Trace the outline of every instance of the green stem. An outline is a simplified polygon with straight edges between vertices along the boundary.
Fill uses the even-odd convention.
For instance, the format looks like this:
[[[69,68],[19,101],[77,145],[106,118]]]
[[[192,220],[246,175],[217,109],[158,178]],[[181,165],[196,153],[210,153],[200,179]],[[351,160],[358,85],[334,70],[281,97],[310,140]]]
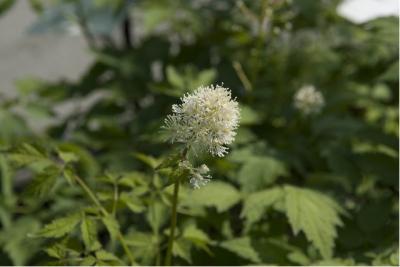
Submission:
[[[170,229],[170,234],[169,239],[166,256],[165,261],[165,265],[167,266],[171,266],[172,261],[172,257],[173,243],[175,235],[175,231],[177,220],[177,205],[178,201],[179,187],[180,184],[179,179],[175,182],[174,186],[174,190],[172,206],[171,224]]]
[[[74,175],[74,177],[75,179],[82,188],[87,194],[93,202],[100,210],[104,216],[108,216],[109,215],[105,208],[102,206],[100,202],[95,195],[82,179],[76,175]]]
[[[100,210],[103,215],[107,217],[111,216],[107,211],[102,205],[93,192],[86,184],[81,178],[76,175],[74,175],[74,177],[77,182],[87,194],[93,202]],[[126,243],[124,238],[122,234],[118,228],[118,230],[117,237],[121,244],[131,264],[132,265],[136,265],[134,258]]]

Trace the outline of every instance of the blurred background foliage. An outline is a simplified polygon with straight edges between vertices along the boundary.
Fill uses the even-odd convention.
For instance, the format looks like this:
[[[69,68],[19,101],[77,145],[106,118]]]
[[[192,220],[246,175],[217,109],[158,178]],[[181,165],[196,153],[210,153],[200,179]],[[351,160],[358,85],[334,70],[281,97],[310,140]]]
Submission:
[[[121,247],[115,240],[115,229],[119,227],[138,264],[159,264],[166,247],[171,190],[167,176],[154,170],[172,148],[163,139],[160,130],[163,120],[179,97],[201,85],[221,83],[230,88],[240,103],[242,118],[236,141],[227,157],[219,159],[206,158],[214,179],[204,188],[197,190],[184,187],[180,198],[178,235],[174,247],[175,264],[216,265],[268,264],[279,265],[398,265],[398,17],[379,18],[362,24],[354,24],[336,14],[337,0],[314,1],[310,0],[210,1],[206,0],[29,0],[38,20],[29,29],[30,33],[55,32],[79,32],[84,36],[95,59],[76,83],[64,80],[57,82],[22,77],[15,83],[16,97],[0,96],[0,223],[0,265],[70,264],[77,265],[128,264]],[[293,95],[303,84],[313,84],[324,94],[326,105],[320,114],[304,117],[293,106]],[[70,175],[78,175],[95,191],[97,196],[114,218],[108,221],[100,217],[96,209],[70,179]],[[0,3],[1,15],[8,11],[16,1],[6,0]]]

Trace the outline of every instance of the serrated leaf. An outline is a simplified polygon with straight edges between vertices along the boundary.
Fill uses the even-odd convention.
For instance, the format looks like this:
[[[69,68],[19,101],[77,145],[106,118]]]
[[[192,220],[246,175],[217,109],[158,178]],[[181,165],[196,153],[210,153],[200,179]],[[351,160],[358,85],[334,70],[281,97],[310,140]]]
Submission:
[[[97,228],[96,221],[89,217],[84,215],[82,219],[80,227],[83,241],[87,250],[90,251],[96,250],[100,248],[101,246],[97,238]]]
[[[38,220],[31,217],[26,216],[18,219],[14,221],[11,225],[6,228],[3,228],[0,234],[0,245],[2,249],[8,256],[12,261],[14,265],[25,265],[40,249],[40,241],[36,239],[29,238],[29,234],[36,231],[40,228],[40,224]]]
[[[58,152],[58,156],[66,163],[77,162],[79,159],[79,157],[75,154],[71,152],[68,152],[59,150]]]
[[[244,164],[240,170],[238,174],[238,181],[242,186],[245,191],[254,191],[261,188],[266,188],[264,187],[271,184],[280,176],[287,175],[287,170],[284,163],[272,157],[265,157],[252,157],[247,160]]]
[[[182,236],[184,238],[193,241],[197,242],[197,241],[201,242],[208,243],[211,241],[209,237],[205,232],[198,228],[193,224],[184,229]]]
[[[212,181],[205,186],[199,189],[194,190],[190,193],[188,197],[183,200],[182,205],[189,206],[200,206],[215,207],[218,212],[223,212],[227,210],[240,201],[241,197],[239,192],[231,185],[227,183],[216,181]]]
[[[140,247],[146,247],[152,244],[153,240],[152,239],[152,234],[148,233],[140,232],[136,232],[134,233],[130,233],[126,238],[126,243],[131,246]]]
[[[132,246],[134,250],[136,255],[142,259],[142,264],[151,265],[154,261],[158,252],[158,246],[157,237],[151,233],[137,232],[127,234],[129,235],[125,236],[125,240],[128,246]]]
[[[135,157],[153,169],[154,169],[159,165],[159,161],[153,157],[151,156],[140,153],[134,153]]]
[[[64,239],[53,244],[49,247],[45,249],[45,252],[51,257],[58,259],[64,259],[68,257],[72,258],[75,257],[79,257],[79,252],[72,248],[68,247],[68,240],[69,239],[65,238]]]
[[[11,161],[15,162],[18,166],[22,166],[34,163],[39,161],[44,162],[51,164],[51,160],[47,158],[44,154],[31,145],[26,143],[25,143],[14,152],[9,154],[9,157]]]
[[[178,240],[174,240],[173,250],[172,253],[174,256],[178,256],[190,263],[192,263],[190,248],[190,244],[186,241],[181,239],[176,239]]]
[[[121,194],[120,199],[132,212],[136,213],[140,213],[144,211],[145,209],[145,207],[141,199],[138,197],[132,194],[129,194],[124,192],[124,193]]]
[[[60,175],[61,171],[58,167],[54,166],[50,166],[46,168],[43,171],[37,175],[29,185],[26,192],[27,194],[42,197],[48,194],[54,186],[56,182],[58,176]]]
[[[81,266],[92,266],[96,264],[96,258],[92,256],[87,256],[89,257],[85,257],[80,263]]]
[[[111,253],[107,251],[103,250],[98,250],[100,251],[96,251],[95,255],[98,260],[118,265],[126,265],[125,263],[121,261],[118,257]]]
[[[66,254],[66,247],[62,245],[58,244],[55,244],[50,247],[45,249],[45,251],[49,256],[54,258],[59,259],[65,258]]]
[[[254,263],[259,263],[261,262],[260,258],[258,254],[252,246],[251,243],[251,239],[248,237],[240,237],[242,238],[237,238],[225,241],[224,241],[219,245],[222,247],[236,254],[241,257],[249,260]]]
[[[120,227],[118,222],[114,217],[110,216],[105,216],[107,217],[102,217],[102,220],[107,229],[108,233],[109,233],[112,240],[116,240],[117,236],[118,236]]]
[[[167,211],[168,213],[166,206],[159,202],[154,202],[149,206],[148,211],[146,217],[150,225],[154,232],[158,232],[162,225],[166,222],[167,218]]]
[[[298,264],[302,266],[306,266],[310,265],[310,259],[303,253],[299,251],[296,251],[292,252],[287,256],[290,261],[294,263]]]
[[[267,209],[275,203],[279,201],[283,200],[284,192],[279,186],[274,188],[268,189],[251,194],[245,199],[243,208],[240,216],[246,218],[246,226],[250,226],[254,223],[260,220],[265,213]]]
[[[299,188],[292,186],[285,186],[285,201],[286,213],[295,235],[302,231],[304,232],[308,240],[311,241],[325,259],[333,257],[334,240],[337,236],[336,227],[342,225],[342,222],[339,216],[339,214],[344,212],[338,204],[330,198],[318,192],[312,190]]]
[[[36,235],[37,236],[43,237],[56,238],[61,237],[71,232],[81,219],[81,215],[79,213],[75,213],[65,217],[53,220],[50,224],[45,225],[44,228],[39,231]]]
[[[211,243],[212,243],[212,241],[206,233],[200,229],[195,226],[197,225],[192,224],[187,227],[184,230],[182,234],[182,238],[189,241],[197,247],[205,251],[210,255],[213,255],[211,251],[208,247],[207,245]]]
[[[79,160],[76,165],[79,169],[80,173],[82,177],[88,177],[86,178],[94,177],[99,171],[99,166],[97,162],[92,155],[92,154],[82,147],[75,144],[69,143],[63,143],[59,145],[58,146],[59,150],[69,155],[66,160],[70,160],[72,162]],[[68,154],[72,153],[74,156]]]

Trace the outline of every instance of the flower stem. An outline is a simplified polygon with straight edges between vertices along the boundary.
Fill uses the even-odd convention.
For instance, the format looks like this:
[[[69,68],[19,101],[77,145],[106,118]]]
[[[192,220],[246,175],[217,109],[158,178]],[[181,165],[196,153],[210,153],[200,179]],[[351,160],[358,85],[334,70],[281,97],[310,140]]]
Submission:
[[[74,177],[76,181],[82,188],[93,202],[100,210],[103,215],[107,217],[111,216],[108,212],[102,205],[93,192],[86,184],[81,178],[76,175],[74,175]],[[128,247],[122,234],[120,230],[118,229],[117,237],[123,248],[131,264],[132,265],[136,265],[136,263],[132,254]]]
[[[175,230],[177,222],[177,208],[179,189],[180,182],[178,178],[174,185],[174,190],[172,206],[171,224],[170,229],[170,233],[167,250],[165,261],[165,265],[167,266],[171,266],[172,261],[172,257],[173,243],[175,235]]]

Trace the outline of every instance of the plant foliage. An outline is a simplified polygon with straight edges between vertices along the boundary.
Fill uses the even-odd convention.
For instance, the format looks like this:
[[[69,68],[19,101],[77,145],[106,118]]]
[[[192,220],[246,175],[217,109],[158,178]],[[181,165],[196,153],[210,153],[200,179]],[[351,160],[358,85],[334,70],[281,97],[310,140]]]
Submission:
[[[78,26],[93,59],[78,80],[47,81],[33,77],[19,77],[15,84],[15,94],[0,94],[0,265],[162,265],[171,231],[169,225],[173,195],[173,183],[180,180],[178,223],[173,240],[173,265],[398,265],[398,185],[398,101],[398,17],[382,17],[360,24],[352,23],[336,13],[340,0],[316,1],[228,0],[218,1],[176,0],[93,0],[30,0],[30,4],[37,17],[36,22],[28,29],[31,34],[54,32],[67,34]],[[211,171],[212,180],[204,187],[194,191],[189,185],[188,171],[177,164],[181,154],[166,142],[162,130],[163,120],[180,97],[200,86],[214,83],[230,88],[240,104],[241,120],[235,141],[227,157],[217,159],[205,156],[201,160],[189,154],[194,164],[206,162]],[[293,105],[294,96],[301,86],[312,84],[324,96],[324,104],[319,113],[305,115]],[[14,10],[16,1],[0,1],[0,16]]]

